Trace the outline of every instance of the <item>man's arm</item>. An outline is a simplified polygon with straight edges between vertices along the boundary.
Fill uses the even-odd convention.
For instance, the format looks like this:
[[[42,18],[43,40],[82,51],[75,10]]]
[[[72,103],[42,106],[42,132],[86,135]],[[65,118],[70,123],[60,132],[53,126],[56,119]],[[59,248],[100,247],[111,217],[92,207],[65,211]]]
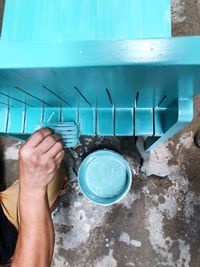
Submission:
[[[12,266],[23,267],[21,266],[39,267],[43,267],[50,266],[51,261],[53,252],[54,242],[54,235],[52,222],[50,213],[48,205],[47,195],[45,191],[27,191],[26,189],[20,188],[20,197],[19,201],[20,213],[20,222],[19,235],[16,249],[13,261]]]
[[[50,133],[52,132],[48,129],[42,129],[33,134],[21,149],[19,155],[19,175],[20,181],[19,204],[20,225],[19,230],[19,234],[16,248],[11,267],[49,267],[52,259],[54,244],[54,232],[47,196],[47,185],[53,178],[56,172],[59,167],[64,155],[63,145],[61,143],[58,136]]]

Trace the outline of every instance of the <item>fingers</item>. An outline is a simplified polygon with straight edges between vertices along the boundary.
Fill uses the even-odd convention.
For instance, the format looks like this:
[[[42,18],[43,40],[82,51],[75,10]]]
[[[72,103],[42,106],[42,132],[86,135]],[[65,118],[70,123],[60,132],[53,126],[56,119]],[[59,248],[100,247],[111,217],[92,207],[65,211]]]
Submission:
[[[26,147],[35,147],[41,143],[43,139],[52,134],[51,130],[48,128],[42,128],[31,135],[25,144]]]
[[[63,160],[65,152],[63,149],[62,151],[61,151],[55,156],[55,160],[59,162],[61,162]]]
[[[60,139],[60,136],[56,134],[52,134],[51,130],[47,128],[44,128],[37,131],[33,134],[31,136],[27,141],[24,146],[23,150],[28,151],[27,147],[31,149],[34,148],[34,153],[40,156],[43,154],[44,158],[49,159],[54,159],[59,162],[61,162],[64,156],[64,147]]]
[[[56,160],[57,168],[60,168],[61,163],[64,157],[65,151],[64,153],[64,149],[63,151],[59,152],[56,157],[55,160]]]
[[[47,152],[48,156],[48,157],[53,158],[55,158],[59,152],[60,152],[65,149],[64,148],[64,147],[62,143],[58,141],[59,142],[56,142],[52,148]]]
[[[42,154],[48,152],[55,144],[56,142],[60,140],[60,136],[56,134],[53,134],[49,135],[42,140],[36,148],[39,154],[40,153]]]

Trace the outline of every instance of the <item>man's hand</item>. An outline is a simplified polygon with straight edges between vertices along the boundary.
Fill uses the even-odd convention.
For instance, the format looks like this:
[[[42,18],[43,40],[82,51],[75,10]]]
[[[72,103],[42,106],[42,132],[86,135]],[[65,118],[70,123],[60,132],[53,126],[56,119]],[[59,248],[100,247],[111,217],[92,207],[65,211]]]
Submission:
[[[22,147],[19,154],[19,178],[20,182],[19,199],[19,213],[20,221],[19,234],[16,249],[11,267],[50,267],[53,253],[54,241],[54,235],[53,226],[47,195],[47,186],[55,175],[57,170],[59,167],[64,156],[64,149],[59,136],[51,133],[50,129],[44,128],[46,129],[41,129],[33,134]]]
[[[55,134],[52,134],[51,130],[47,128],[43,128],[34,133],[21,148],[19,154],[19,169],[20,185],[23,189],[28,190],[46,190],[47,186],[54,176],[56,172],[59,167],[64,156],[64,148],[59,136]]]

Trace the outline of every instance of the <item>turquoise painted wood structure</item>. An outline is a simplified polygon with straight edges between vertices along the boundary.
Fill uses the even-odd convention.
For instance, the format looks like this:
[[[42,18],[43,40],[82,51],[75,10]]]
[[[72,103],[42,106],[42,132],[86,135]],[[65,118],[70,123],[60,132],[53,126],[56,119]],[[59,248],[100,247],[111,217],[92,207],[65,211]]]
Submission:
[[[181,129],[191,121],[193,116],[193,96],[200,91],[200,37],[187,37],[171,38],[171,21],[170,0],[155,1],[147,0],[6,0],[0,44],[0,134],[24,139],[34,131],[37,124],[42,123],[48,123],[50,116],[53,123],[62,122],[74,122],[82,135],[123,136],[146,136],[146,148],[151,149],[171,136]]]

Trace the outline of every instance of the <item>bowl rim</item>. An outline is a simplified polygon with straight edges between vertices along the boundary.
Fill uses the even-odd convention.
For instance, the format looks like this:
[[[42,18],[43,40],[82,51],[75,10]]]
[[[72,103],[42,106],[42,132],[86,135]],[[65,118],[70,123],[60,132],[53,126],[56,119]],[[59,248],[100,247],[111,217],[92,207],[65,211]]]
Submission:
[[[107,206],[112,205],[118,202],[126,196],[130,189],[132,184],[132,172],[129,164],[125,157],[123,156],[119,153],[110,149],[97,149],[86,156],[81,163],[79,167],[77,178],[78,180],[78,185],[80,189],[80,190],[87,199],[93,203],[102,206]],[[81,171],[84,167],[89,158],[92,156],[102,154],[100,153],[105,153],[114,155],[125,164],[128,176],[127,180],[128,180],[124,190],[119,196],[117,194],[115,200],[108,203],[101,203],[90,198],[82,187],[80,183],[81,173]],[[97,195],[98,199],[103,199],[105,198],[99,197]],[[107,199],[109,199],[108,197]]]

